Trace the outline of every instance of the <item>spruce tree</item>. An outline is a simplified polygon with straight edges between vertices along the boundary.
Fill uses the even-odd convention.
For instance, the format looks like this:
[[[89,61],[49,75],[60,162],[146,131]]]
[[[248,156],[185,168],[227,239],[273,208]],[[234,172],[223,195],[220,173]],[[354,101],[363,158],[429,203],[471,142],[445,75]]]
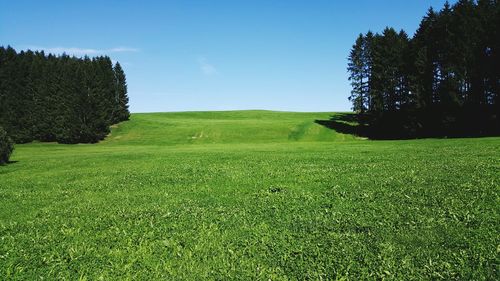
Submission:
[[[125,74],[120,64],[117,62],[114,67],[113,72],[114,70],[114,85],[115,99],[113,117],[113,122],[116,123],[128,120],[130,116],[130,113],[128,109],[128,105],[129,101],[127,91],[127,86]]]
[[[351,94],[349,98],[353,105],[353,110],[360,113],[364,113],[367,109],[367,105],[365,89],[365,85],[368,81],[365,75],[365,63],[364,58],[365,38],[363,34],[360,34],[352,48],[349,57],[348,70],[350,74],[349,79],[351,83],[352,89]]]

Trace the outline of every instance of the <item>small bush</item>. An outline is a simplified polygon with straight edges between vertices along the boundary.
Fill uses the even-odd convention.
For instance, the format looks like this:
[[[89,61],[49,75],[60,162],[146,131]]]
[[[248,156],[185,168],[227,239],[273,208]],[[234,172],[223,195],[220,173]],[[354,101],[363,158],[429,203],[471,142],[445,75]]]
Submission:
[[[0,129],[0,164],[2,164],[7,163],[11,154],[13,150],[14,149],[12,140],[8,137],[6,132],[1,126]]]

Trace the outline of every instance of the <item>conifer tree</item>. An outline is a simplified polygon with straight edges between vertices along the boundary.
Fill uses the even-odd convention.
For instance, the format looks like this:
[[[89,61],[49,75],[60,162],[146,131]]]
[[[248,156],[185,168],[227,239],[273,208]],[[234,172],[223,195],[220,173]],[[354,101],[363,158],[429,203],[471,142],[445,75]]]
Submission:
[[[364,60],[365,44],[366,39],[363,34],[360,34],[352,48],[350,53],[349,58],[348,70],[350,74],[349,79],[351,83],[352,88],[351,95],[349,98],[353,105],[353,110],[360,113],[364,113],[367,109],[367,105],[365,88],[365,84],[368,83],[365,71],[366,67],[366,61]]]
[[[127,91],[127,86],[125,74],[120,64],[117,62],[114,67],[114,77],[115,99],[115,109],[113,116],[113,122],[116,123],[123,121],[129,120],[130,113],[128,109],[128,103],[129,101]]]

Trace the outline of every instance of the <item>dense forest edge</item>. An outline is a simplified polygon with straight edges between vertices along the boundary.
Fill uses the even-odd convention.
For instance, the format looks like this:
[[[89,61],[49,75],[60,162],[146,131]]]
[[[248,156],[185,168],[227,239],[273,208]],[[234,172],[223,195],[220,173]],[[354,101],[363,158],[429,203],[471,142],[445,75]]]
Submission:
[[[352,89],[349,99],[352,103],[353,110],[358,114],[356,119],[357,125],[349,125],[350,117],[344,116],[346,120],[337,117],[330,120],[316,120],[322,125],[376,139],[389,139],[431,137],[459,137],[499,135],[500,89],[500,4],[495,0],[461,0],[452,6],[447,2],[439,12],[431,8],[422,20],[418,29],[411,39],[403,29],[399,32],[392,28],[387,27],[381,34],[369,31],[359,35],[350,52],[348,67]]]
[[[15,143],[25,143],[33,141],[68,143],[94,143],[103,139],[110,131],[110,126],[129,119],[127,88],[125,73],[118,61],[114,64],[108,56],[78,58],[63,54],[59,56],[31,50],[17,52],[11,46],[0,47],[0,126]]]

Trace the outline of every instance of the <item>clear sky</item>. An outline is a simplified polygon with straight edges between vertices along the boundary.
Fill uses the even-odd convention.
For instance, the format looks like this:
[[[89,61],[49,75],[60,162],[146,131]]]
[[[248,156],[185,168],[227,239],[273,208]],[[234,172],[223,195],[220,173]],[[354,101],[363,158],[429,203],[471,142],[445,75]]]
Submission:
[[[0,0],[0,45],[10,45],[17,49],[43,49],[49,52],[74,54],[78,56],[106,54],[123,65],[128,79],[131,112],[202,110],[259,109],[299,111],[346,111],[351,109],[348,100],[350,89],[346,69],[349,50],[358,34],[367,30],[380,31],[386,26],[403,29],[412,35],[429,7],[441,8],[446,0],[396,0],[318,1],[268,0],[138,1],[103,1],[99,0],[47,1]]]

